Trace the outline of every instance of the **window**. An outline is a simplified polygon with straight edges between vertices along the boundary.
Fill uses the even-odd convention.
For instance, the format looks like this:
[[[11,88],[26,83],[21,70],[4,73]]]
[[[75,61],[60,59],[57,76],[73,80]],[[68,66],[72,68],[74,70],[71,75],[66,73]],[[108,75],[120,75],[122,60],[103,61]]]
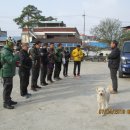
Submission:
[[[130,53],[130,42],[127,42],[125,43],[124,44],[123,52]]]

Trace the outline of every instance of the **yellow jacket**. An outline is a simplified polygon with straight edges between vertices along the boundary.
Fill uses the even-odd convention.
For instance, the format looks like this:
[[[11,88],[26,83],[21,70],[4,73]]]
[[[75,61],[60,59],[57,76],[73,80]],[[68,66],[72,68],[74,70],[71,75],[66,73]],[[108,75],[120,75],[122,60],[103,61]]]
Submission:
[[[72,56],[75,62],[76,61],[81,61],[83,57],[83,53],[81,49],[80,48],[79,52],[77,48],[72,51]]]

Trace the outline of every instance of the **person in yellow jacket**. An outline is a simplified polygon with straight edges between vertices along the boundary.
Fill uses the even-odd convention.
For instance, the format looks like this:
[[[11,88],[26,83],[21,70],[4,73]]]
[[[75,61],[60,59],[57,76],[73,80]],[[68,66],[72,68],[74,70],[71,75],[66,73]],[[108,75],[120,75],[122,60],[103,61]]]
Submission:
[[[80,76],[80,71],[81,61],[83,57],[83,53],[81,49],[80,50],[80,45],[76,45],[78,46],[72,51],[72,55],[74,62],[74,70],[73,71],[74,77],[79,76]],[[78,65],[78,71],[76,76],[76,69]]]

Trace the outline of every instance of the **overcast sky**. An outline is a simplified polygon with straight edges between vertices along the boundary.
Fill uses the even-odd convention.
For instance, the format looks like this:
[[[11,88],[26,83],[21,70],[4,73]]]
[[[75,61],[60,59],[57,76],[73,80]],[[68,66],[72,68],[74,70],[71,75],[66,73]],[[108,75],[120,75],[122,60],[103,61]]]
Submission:
[[[23,8],[30,4],[35,6],[40,10],[42,11],[42,15],[48,16],[52,16],[58,18],[58,20],[63,21],[68,26],[77,27],[79,32],[83,34],[83,18],[82,16],[85,10],[86,16],[86,34],[89,34],[90,29],[94,26],[98,25],[100,21],[101,20],[107,18],[114,18],[118,19],[122,22],[122,26],[130,25],[130,18],[129,14],[130,10],[129,4],[130,6],[130,0],[1,0],[0,5],[0,27],[2,30],[6,30],[8,32],[8,36],[20,36],[21,34],[21,29],[18,29],[18,26],[12,20],[20,15]]]

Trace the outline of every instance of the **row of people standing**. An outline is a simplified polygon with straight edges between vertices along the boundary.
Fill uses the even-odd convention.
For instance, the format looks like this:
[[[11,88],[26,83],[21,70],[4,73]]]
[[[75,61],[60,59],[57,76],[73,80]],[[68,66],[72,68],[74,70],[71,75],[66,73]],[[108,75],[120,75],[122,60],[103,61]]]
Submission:
[[[26,84],[26,87],[27,88],[28,84],[28,80],[24,79],[26,78],[29,79],[26,76],[30,77],[29,76],[24,69],[21,73],[21,68],[24,68],[25,65],[22,64],[25,63],[23,64],[29,63],[31,58],[32,62],[32,68],[30,67],[29,66],[28,70],[30,73],[30,68],[32,69],[31,78],[31,90],[36,91],[41,88],[41,87],[42,86],[45,86],[49,84],[46,81],[46,76],[49,83],[54,83],[52,75],[54,70],[54,80],[61,80],[60,75],[62,63],[62,58],[63,60],[64,55],[66,55],[63,50],[61,42],[60,44],[59,42],[58,47],[55,51],[54,47],[54,43],[50,43],[50,46],[48,50],[48,44],[46,43],[41,45],[41,42],[39,41],[35,43],[32,49],[29,50],[28,58],[25,57],[22,52],[24,52],[26,49],[26,54],[28,51],[26,47],[28,46],[25,43],[25,49],[23,44],[22,49],[19,54],[20,58],[19,73],[20,76],[21,96],[25,96],[29,97],[30,95],[30,93],[29,95],[26,88],[26,90],[26,92],[24,89],[25,87],[21,87],[25,85],[22,84]],[[38,80],[40,74],[40,86],[38,86]],[[67,65],[68,65],[69,60],[70,56],[70,53],[67,60]],[[68,68],[68,66],[63,66],[66,71],[66,67]],[[67,71],[65,73],[67,74]],[[26,62],[24,61],[27,60]]]
[[[1,70],[1,76],[3,79],[3,88],[4,86],[3,95],[3,107],[9,109],[14,109],[14,106],[12,106],[17,104],[17,102],[13,101],[11,97],[11,94],[13,86],[13,78],[15,74],[15,69],[17,61],[19,61],[19,64],[17,64],[19,67],[20,88],[20,96],[28,98],[32,95],[28,93],[28,89],[26,88],[29,86],[30,70],[31,72],[31,88],[33,91],[37,91],[37,88],[41,88],[41,87],[37,85],[38,80],[40,74],[40,80],[41,86],[48,85],[48,83],[46,81],[46,76],[48,82],[52,83],[54,82],[52,77],[53,75],[53,70],[54,72],[54,79],[57,80],[61,80],[60,75],[63,57],[64,59],[65,57],[67,62],[64,63],[64,72],[64,76],[67,76],[67,72],[69,59],[70,58],[70,54],[66,53],[69,54],[66,56],[65,51],[63,51],[61,42],[60,44],[59,42],[57,49],[56,47],[56,51],[54,48],[54,43],[50,43],[50,46],[48,50],[48,44],[43,44],[41,47],[41,42],[36,42],[33,47],[30,51],[28,51],[29,47],[29,44],[27,43],[23,43],[21,47],[21,49],[19,53],[13,53],[14,45],[12,41],[7,41],[6,44],[2,50],[0,58],[1,59],[2,67],[0,70]],[[40,73],[40,69],[41,71],[41,75]],[[67,65],[65,65],[66,63],[67,63]],[[54,69],[55,67],[55,71]]]

